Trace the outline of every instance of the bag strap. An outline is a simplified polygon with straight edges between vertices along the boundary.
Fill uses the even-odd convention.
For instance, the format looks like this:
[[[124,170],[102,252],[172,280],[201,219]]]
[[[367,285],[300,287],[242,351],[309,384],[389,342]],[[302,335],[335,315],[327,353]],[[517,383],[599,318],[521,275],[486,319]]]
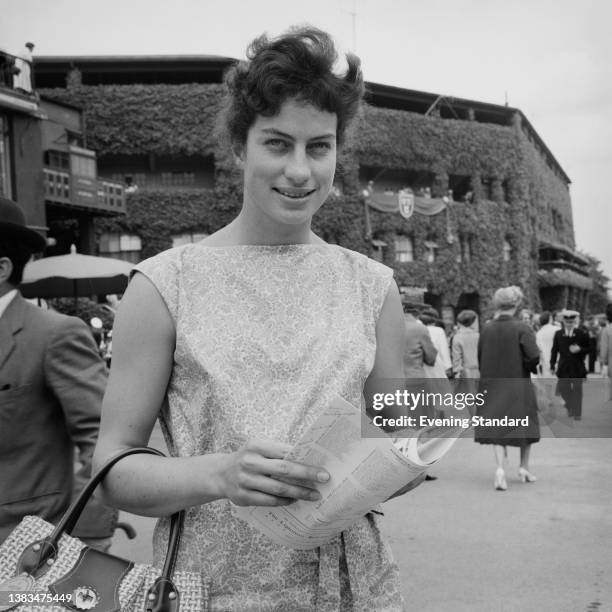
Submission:
[[[71,534],[83,511],[85,506],[92,496],[95,490],[113,466],[122,459],[131,455],[138,454],[150,454],[165,457],[164,453],[155,449],[144,447],[136,447],[123,450],[119,452],[106,461],[102,467],[92,476],[64,514],[49,537],[56,544],[63,533]]]
[[[64,514],[50,535],[43,539],[28,545],[24,550],[19,560],[16,575],[26,573],[36,578],[44,574],[54,562],[57,557],[59,540],[63,533],[70,534],[77,522],[86,504],[91,497],[94,491],[112,467],[120,460],[128,456],[136,454],[150,454],[165,457],[163,453],[155,449],[144,447],[136,447],[121,451],[109,459],[91,478]],[[183,527],[184,517],[184,510],[172,515],[171,520],[167,553],[162,574],[159,579],[164,583],[171,584]]]

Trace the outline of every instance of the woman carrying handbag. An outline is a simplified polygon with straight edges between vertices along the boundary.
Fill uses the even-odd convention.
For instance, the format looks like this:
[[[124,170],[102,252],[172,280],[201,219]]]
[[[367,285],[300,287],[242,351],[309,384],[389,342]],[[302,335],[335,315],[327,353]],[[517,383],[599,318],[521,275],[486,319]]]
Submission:
[[[186,507],[183,537],[176,561],[178,570],[198,573],[210,583],[210,605],[212,610],[402,610],[398,572],[380,530],[378,514],[368,513],[321,548],[303,551],[277,545],[236,516],[236,506],[284,506],[300,499],[315,503],[321,497],[317,488],[331,477],[324,470],[285,459],[293,444],[337,394],[358,407],[368,377],[402,379],[403,319],[399,293],[389,268],[337,245],[327,244],[311,230],[312,219],[332,189],[338,153],[344,142],[347,128],[358,111],[364,88],[358,59],[348,55],[344,70],[336,70],[337,55],[329,35],[313,28],[300,28],[271,40],[262,35],[249,46],[248,61],[238,63],[228,73],[223,125],[235,161],[243,176],[243,208],[233,221],[200,242],[171,249],[137,265],[117,315],[113,336],[113,364],[104,406],[96,459],[100,463],[120,449],[146,445],[158,417],[172,457],[131,456],[114,467],[104,481],[106,500],[127,511],[160,518],[154,534],[154,555],[157,562],[167,549],[170,521],[166,517]]]

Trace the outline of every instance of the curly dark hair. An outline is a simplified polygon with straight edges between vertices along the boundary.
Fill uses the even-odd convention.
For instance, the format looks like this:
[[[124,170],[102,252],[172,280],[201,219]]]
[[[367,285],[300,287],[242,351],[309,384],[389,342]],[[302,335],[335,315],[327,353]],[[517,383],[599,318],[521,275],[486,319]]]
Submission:
[[[278,114],[283,103],[289,98],[311,104],[318,109],[337,114],[337,145],[342,146],[348,126],[358,113],[364,90],[360,59],[350,53],[346,55],[348,69],[344,75],[335,75],[332,69],[338,57],[332,38],[326,33],[314,27],[306,26],[292,28],[277,38],[269,39],[265,34],[252,41],[247,50],[248,61],[240,61],[228,70],[225,77],[227,93],[223,106],[221,121],[233,148],[242,147],[246,144],[248,131],[258,115],[269,117]]]

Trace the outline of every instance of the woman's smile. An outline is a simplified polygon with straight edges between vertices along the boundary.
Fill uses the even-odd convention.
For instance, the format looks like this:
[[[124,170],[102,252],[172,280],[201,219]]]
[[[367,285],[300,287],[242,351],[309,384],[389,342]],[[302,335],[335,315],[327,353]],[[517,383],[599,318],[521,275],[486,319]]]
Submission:
[[[273,190],[283,196],[295,201],[304,200],[309,196],[315,193],[316,189],[309,189],[287,188],[278,188],[274,187]]]

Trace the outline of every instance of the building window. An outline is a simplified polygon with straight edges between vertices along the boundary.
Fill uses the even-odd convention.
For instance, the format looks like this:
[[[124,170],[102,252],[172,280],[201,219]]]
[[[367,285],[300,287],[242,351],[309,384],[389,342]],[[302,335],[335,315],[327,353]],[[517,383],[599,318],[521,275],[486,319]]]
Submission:
[[[45,152],[45,159],[46,165],[50,168],[62,171],[68,172],[70,168],[69,160],[69,156],[67,152],[54,150],[50,150]]]
[[[165,190],[184,189],[213,189],[215,182],[215,164],[213,156],[159,155],[106,155],[100,158],[98,165],[98,171],[101,176],[107,176],[115,180],[128,183],[132,190],[155,189]]]
[[[482,194],[485,199],[491,201],[495,201],[495,195],[494,191],[495,179],[492,177],[482,177],[481,180],[482,190]]]
[[[427,171],[415,170],[404,168],[396,168],[369,166],[364,165],[359,167],[359,173],[360,189],[362,190],[367,188],[370,181],[372,181],[374,193],[388,193],[393,194],[404,188],[410,187],[414,193],[418,193],[420,189],[424,190],[431,187],[435,179],[434,173]]]
[[[558,232],[563,232],[564,228],[564,223],[562,215],[556,210],[552,209],[551,213],[552,215],[552,222],[554,229]]]
[[[187,244],[195,243],[205,238],[209,235],[208,233],[198,232],[189,232],[185,233],[179,234],[172,236],[172,246],[175,247],[181,246]]]
[[[70,157],[71,171],[73,175],[95,179],[97,175],[96,162],[95,158],[72,154]]]
[[[511,259],[512,253],[512,248],[508,240],[504,240],[503,247],[503,261],[508,263]]]
[[[99,250],[101,256],[111,257],[117,259],[119,259],[133,263],[138,263],[140,260],[140,255],[142,248],[140,237],[136,235],[113,233],[103,233],[101,236]]]
[[[449,177],[449,181],[448,185],[449,189],[453,191],[453,197],[456,202],[471,202],[473,197],[471,188],[472,182],[471,177],[467,175],[455,175],[451,174]]]
[[[0,195],[4,196],[8,198],[12,198],[11,178],[10,155],[8,121],[5,115],[0,114]]]
[[[473,239],[471,235],[461,235],[459,241],[459,252],[456,259],[457,262],[462,262],[466,263],[470,262],[473,258]]]
[[[435,263],[437,256],[437,251],[439,246],[436,242],[431,240],[427,240],[424,244],[425,248],[425,261],[428,263]]]
[[[412,262],[414,261],[414,251],[412,238],[405,236],[396,236],[394,239],[394,243],[395,261],[399,263]]]
[[[510,180],[506,179],[502,181],[502,197],[504,202],[508,203],[510,200],[509,201],[510,195],[510,186],[509,181]]]

